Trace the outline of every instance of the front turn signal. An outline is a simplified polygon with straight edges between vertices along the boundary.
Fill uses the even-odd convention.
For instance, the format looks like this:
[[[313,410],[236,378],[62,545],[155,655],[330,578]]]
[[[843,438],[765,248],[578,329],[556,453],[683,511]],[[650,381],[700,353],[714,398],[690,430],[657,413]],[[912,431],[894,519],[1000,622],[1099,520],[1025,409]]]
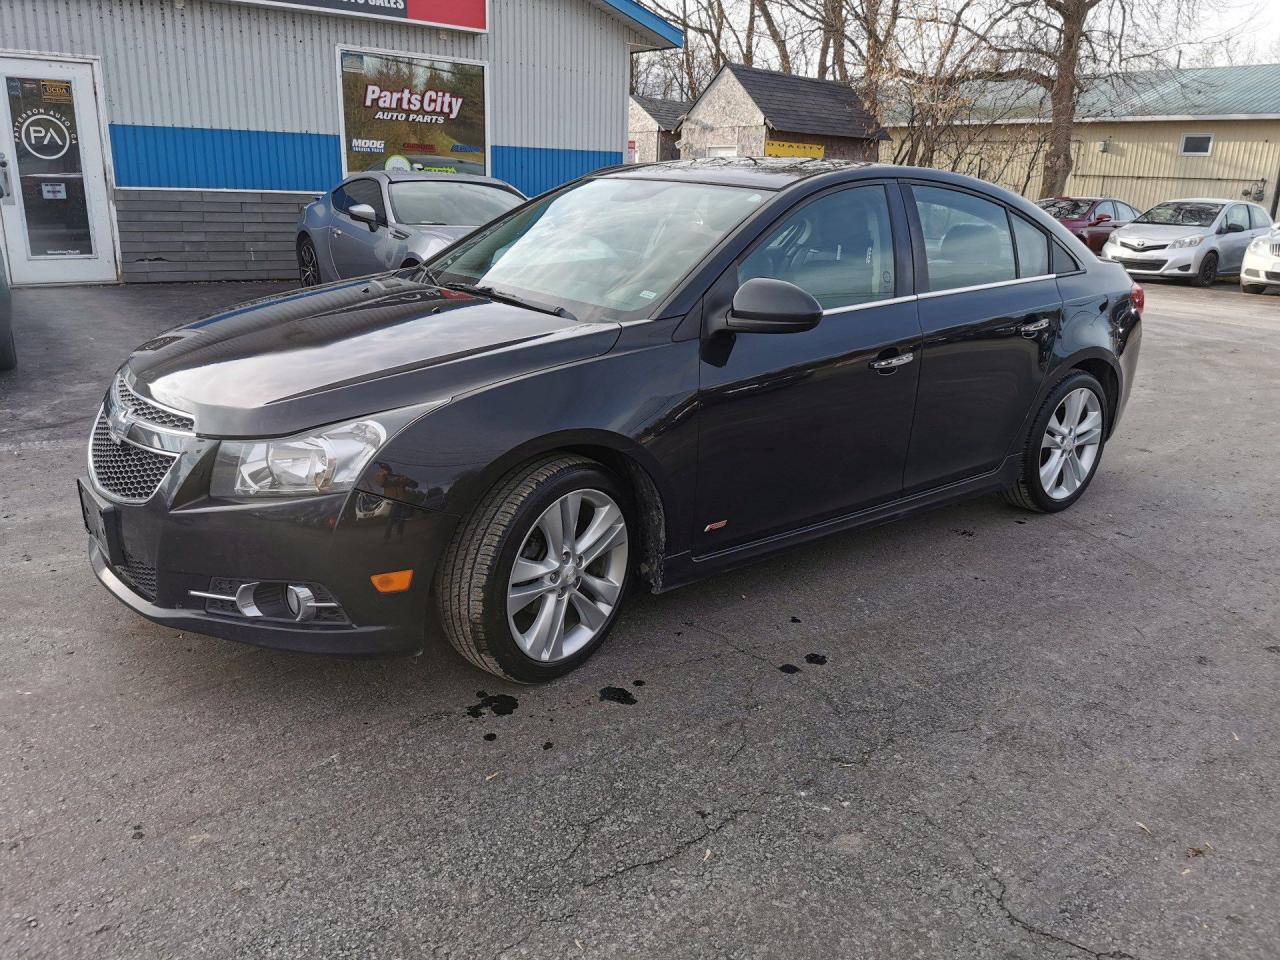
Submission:
[[[370,579],[375,589],[381,593],[394,593],[407,591],[410,587],[413,576],[413,569],[402,570],[371,575]]]

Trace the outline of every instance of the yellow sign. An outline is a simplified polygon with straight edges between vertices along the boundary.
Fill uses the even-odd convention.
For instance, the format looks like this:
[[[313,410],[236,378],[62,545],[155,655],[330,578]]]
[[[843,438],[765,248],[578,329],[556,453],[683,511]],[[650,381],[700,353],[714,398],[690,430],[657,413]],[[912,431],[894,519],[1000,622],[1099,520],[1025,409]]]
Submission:
[[[766,140],[764,152],[766,157],[798,157],[821,158],[825,157],[825,147],[821,144],[800,143],[772,140]]]

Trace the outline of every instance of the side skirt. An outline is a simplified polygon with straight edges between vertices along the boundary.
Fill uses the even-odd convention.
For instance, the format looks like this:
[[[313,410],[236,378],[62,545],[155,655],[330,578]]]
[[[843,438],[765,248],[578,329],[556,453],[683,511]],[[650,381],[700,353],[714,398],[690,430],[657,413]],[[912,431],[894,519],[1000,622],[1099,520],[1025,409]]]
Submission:
[[[994,471],[840,517],[697,557],[688,552],[666,558],[660,592],[665,592],[712,575],[764,559],[776,553],[837,533],[872,527],[953,503],[1009,488],[1017,482],[1021,453],[1006,458],[1002,465]]]

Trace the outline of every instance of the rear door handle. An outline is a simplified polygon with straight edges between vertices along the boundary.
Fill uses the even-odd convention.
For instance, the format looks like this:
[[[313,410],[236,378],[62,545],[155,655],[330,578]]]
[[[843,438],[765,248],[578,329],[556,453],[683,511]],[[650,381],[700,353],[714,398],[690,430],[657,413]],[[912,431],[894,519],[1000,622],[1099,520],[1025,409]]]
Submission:
[[[891,370],[911,362],[914,360],[914,352],[909,351],[889,358],[874,361],[870,363],[871,368],[878,370]]]
[[[1022,325],[1019,329],[1022,336],[1032,336],[1048,328],[1051,321],[1047,318],[1043,318],[1036,321]]]

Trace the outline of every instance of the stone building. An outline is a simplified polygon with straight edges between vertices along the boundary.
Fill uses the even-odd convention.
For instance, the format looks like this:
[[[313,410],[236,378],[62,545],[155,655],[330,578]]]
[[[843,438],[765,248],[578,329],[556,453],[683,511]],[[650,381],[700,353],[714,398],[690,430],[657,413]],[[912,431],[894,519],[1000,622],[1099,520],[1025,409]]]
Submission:
[[[690,106],[689,102],[632,95],[630,99],[628,129],[628,162],[643,163],[679,159],[680,155],[677,143],[681,117]]]
[[[886,138],[855,91],[847,84],[729,64],[723,67],[686,113],[679,132],[680,158],[747,156],[789,156],[860,160],[877,160],[880,140]]]

